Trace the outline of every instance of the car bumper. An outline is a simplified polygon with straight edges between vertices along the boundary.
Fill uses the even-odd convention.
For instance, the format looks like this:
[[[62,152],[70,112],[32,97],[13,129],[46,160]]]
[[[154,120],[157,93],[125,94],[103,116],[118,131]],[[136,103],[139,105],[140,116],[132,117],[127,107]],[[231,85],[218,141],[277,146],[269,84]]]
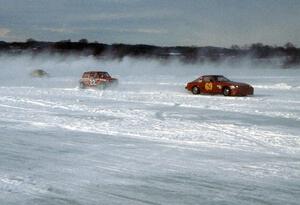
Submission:
[[[232,89],[231,91],[231,95],[234,96],[242,96],[253,95],[254,93],[254,88],[252,87],[241,87],[237,89]]]

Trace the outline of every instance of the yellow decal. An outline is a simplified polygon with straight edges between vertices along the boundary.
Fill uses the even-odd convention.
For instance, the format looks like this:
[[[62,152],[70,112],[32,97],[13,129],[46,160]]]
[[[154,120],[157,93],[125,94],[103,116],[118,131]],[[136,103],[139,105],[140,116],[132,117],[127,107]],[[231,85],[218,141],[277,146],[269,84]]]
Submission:
[[[206,83],[205,85],[205,89],[208,90],[212,90],[213,86],[214,85],[210,82],[211,83]]]

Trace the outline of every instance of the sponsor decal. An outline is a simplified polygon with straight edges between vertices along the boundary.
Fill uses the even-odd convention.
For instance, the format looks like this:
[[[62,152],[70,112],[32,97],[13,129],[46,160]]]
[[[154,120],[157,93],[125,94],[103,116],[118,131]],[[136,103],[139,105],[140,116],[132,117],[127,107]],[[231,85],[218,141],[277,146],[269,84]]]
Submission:
[[[214,85],[210,82],[211,83],[206,83],[205,86],[205,90],[212,90],[213,86]]]

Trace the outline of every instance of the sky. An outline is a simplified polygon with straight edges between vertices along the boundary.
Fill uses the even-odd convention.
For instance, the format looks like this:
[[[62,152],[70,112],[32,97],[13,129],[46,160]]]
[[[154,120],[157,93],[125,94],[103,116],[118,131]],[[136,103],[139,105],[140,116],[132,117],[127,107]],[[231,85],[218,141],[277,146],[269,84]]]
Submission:
[[[300,0],[0,0],[0,41],[25,41],[30,38],[42,41],[57,41],[69,39],[75,41],[82,39],[87,39],[91,42],[109,43],[148,44],[163,46],[216,46],[229,47],[233,45],[243,45],[260,42],[271,45],[284,45],[288,41],[300,47]]]

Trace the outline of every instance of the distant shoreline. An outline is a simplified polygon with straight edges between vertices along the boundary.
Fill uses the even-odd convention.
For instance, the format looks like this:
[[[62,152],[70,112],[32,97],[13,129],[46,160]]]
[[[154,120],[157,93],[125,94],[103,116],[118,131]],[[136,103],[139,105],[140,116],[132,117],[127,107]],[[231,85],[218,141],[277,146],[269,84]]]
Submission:
[[[185,63],[218,63],[226,61],[235,62],[246,58],[256,62],[266,62],[275,59],[280,59],[280,67],[287,68],[300,67],[300,49],[289,43],[284,46],[273,46],[265,45],[261,43],[257,43],[242,47],[235,45],[230,48],[217,47],[207,46],[203,47],[185,46],[179,46],[165,47],[150,45],[139,44],[135,45],[123,44],[106,44],[95,42],[89,42],[85,39],[75,42],[68,40],[55,42],[37,41],[33,39],[29,39],[25,42],[10,42],[0,41],[0,55],[7,54],[14,55],[29,54],[33,55],[46,54],[73,55],[84,56],[92,56],[99,58],[121,59],[125,57],[158,59],[165,61],[176,59]]]

